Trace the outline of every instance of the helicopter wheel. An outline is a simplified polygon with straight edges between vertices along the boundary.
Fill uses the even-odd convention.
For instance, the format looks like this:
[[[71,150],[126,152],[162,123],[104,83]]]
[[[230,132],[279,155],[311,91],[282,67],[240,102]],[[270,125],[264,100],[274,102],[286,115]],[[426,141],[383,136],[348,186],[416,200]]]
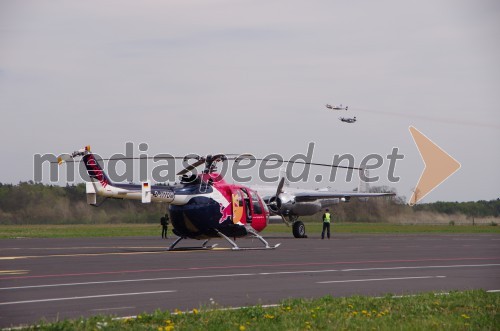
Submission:
[[[293,234],[295,238],[307,238],[305,227],[304,223],[301,221],[295,221],[293,224],[292,228],[293,230]]]

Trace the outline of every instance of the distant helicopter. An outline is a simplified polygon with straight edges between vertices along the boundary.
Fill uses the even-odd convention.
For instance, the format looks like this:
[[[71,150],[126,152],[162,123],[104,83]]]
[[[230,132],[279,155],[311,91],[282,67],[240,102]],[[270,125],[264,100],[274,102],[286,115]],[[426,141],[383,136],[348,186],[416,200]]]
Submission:
[[[343,107],[341,103],[339,106],[333,106],[329,104],[326,104],[326,108],[334,110],[346,110],[346,111],[348,110],[348,106]]]
[[[350,123],[355,123],[357,120],[355,115],[353,118],[348,118],[340,117],[339,120],[343,122]]]

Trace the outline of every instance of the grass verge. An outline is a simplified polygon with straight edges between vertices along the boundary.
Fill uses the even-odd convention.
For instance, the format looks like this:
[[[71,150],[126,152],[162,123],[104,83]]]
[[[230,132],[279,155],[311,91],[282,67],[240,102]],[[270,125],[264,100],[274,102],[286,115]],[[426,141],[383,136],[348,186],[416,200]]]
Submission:
[[[137,236],[161,236],[161,229],[160,225],[152,224],[100,224],[98,225],[0,225],[0,238],[64,238],[87,237],[114,237]],[[485,225],[475,226],[421,225],[404,225],[384,223],[339,223],[332,226],[333,233],[367,233],[407,234],[416,233],[493,233],[500,234],[500,227],[491,226]],[[264,236],[270,233],[282,233],[291,235],[291,229],[282,224],[270,224],[263,232]],[[306,227],[308,235],[321,234],[322,223],[312,223],[306,223]]]
[[[409,225],[385,223],[334,223],[332,226],[333,233],[386,233],[395,234],[399,233],[403,234],[420,233],[500,233],[500,228],[497,226],[483,225],[479,226],[463,225],[456,226],[442,225]],[[263,231],[269,233],[286,232],[291,231],[291,229],[282,224],[271,224]],[[307,232],[309,234],[320,234],[322,230],[322,223],[314,222],[310,223],[305,223]]]
[[[82,224],[80,225],[4,225],[0,226],[0,238],[65,238],[88,237],[114,237],[137,236],[161,236],[161,226],[154,224]]]
[[[488,293],[482,290],[461,292],[452,292],[446,295],[428,293],[404,297],[393,297],[389,295],[380,298],[356,296],[343,298],[336,298],[329,296],[314,300],[296,299],[284,300],[279,306],[267,308],[256,306],[233,310],[227,310],[207,308],[195,309],[188,313],[179,312],[173,313],[158,310],[152,314],[142,314],[132,318],[117,319],[110,316],[99,316],[86,319],[68,320],[29,327],[24,330],[156,330],[161,331],[184,330],[237,330],[241,331],[260,330],[434,330],[498,330],[500,326],[500,293]]]

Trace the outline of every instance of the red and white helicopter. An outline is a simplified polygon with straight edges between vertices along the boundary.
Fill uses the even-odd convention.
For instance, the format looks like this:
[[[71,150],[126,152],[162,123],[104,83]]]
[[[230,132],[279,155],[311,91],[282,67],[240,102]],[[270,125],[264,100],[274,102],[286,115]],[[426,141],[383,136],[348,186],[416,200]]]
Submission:
[[[348,110],[348,106],[343,107],[341,103],[339,106],[333,106],[329,104],[326,104],[326,108],[333,110],[346,110],[346,111]]]
[[[216,246],[206,246],[210,238],[223,238],[231,244],[233,250],[246,249],[238,246],[231,238],[251,236],[260,240],[264,245],[263,249],[276,249],[280,244],[272,246],[259,234],[268,224],[270,214],[268,206],[256,191],[246,186],[226,183],[220,174],[216,172],[216,163],[228,160],[237,162],[248,157],[248,155],[241,155],[237,157],[231,157],[221,154],[197,157],[195,162],[178,173],[181,177],[180,184],[171,186],[159,185],[151,185],[149,181],[138,184],[112,183],[90,150],[89,146],[69,154],[63,154],[58,159],[59,164],[81,156],[90,179],[86,184],[87,204],[97,206],[97,195],[108,198],[141,200],[143,203],[162,202],[167,204],[174,233],[179,237],[167,250],[172,250],[182,240],[187,238],[205,240],[199,249],[209,249]],[[309,215],[312,209],[316,212],[323,207],[342,201],[347,201],[352,197],[361,197],[395,195],[390,193],[366,193],[352,192],[348,193],[326,192],[291,194],[283,192],[284,177],[282,178],[275,195],[265,199],[274,214],[280,215],[286,223],[285,215],[296,223],[299,215]],[[297,225],[294,222],[294,236],[300,237],[305,235],[305,229],[301,221],[300,235],[295,235]],[[194,174],[192,170],[204,164],[204,170],[199,174]],[[346,168],[350,167],[311,163],[315,165]],[[183,157],[172,157],[176,159],[186,159]]]

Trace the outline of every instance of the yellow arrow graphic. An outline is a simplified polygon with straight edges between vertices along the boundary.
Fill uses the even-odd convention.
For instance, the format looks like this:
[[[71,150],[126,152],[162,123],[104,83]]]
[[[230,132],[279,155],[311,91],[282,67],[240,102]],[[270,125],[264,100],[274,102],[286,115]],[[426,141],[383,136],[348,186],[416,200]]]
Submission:
[[[413,126],[409,127],[410,132],[419,151],[425,166],[419,180],[409,201],[408,200],[409,205],[413,205],[425,197],[429,193],[442,183],[453,174],[460,169],[461,164]]]

